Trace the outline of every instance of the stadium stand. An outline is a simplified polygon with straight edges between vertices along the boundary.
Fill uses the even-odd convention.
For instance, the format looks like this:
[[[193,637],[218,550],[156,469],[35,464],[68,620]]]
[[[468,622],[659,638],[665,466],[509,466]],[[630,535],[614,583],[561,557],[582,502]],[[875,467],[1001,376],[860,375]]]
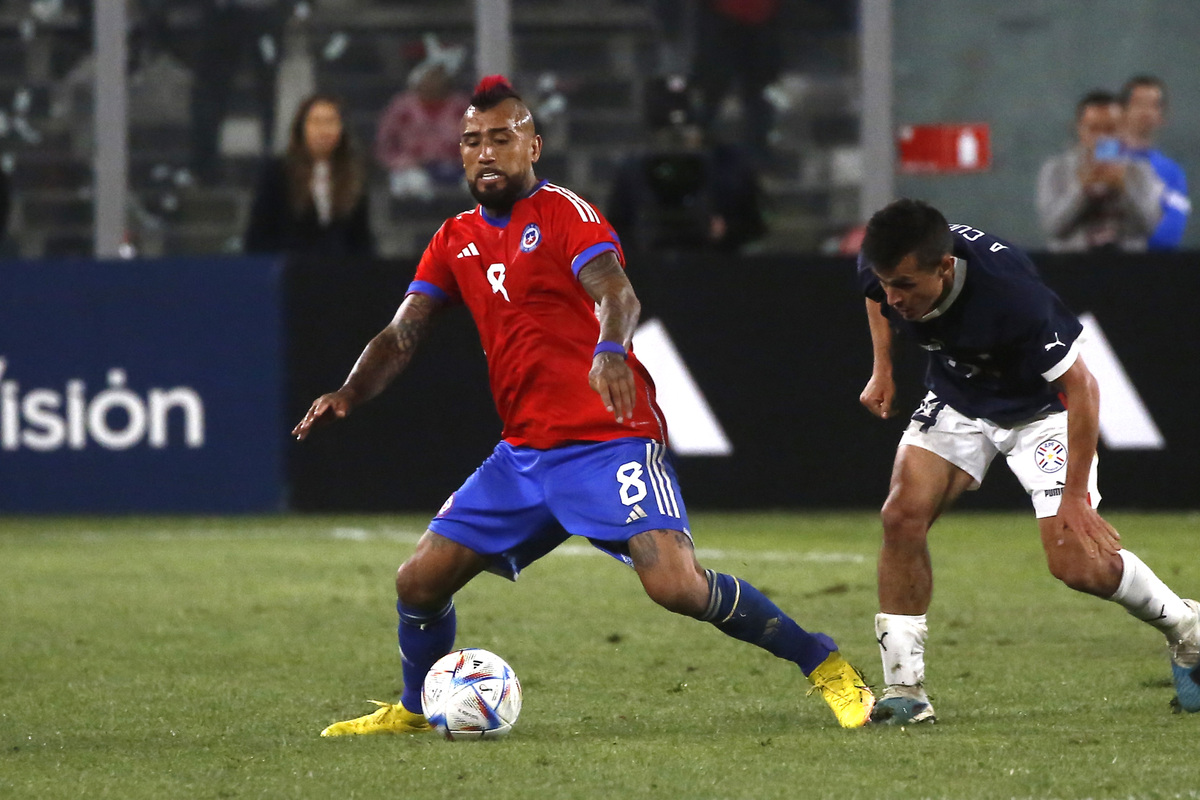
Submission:
[[[14,252],[25,257],[90,255],[92,235],[90,47],[86,16],[68,1],[51,18],[34,19],[29,2],[0,0],[0,167],[12,173]],[[538,174],[574,186],[600,205],[606,200],[614,165],[644,136],[640,112],[645,81],[660,73],[663,30],[649,0],[594,0],[585,6],[534,0],[514,1],[514,81],[528,97],[543,76],[553,76],[567,109],[547,133],[552,139]],[[755,249],[770,251],[812,251],[831,234],[857,222],[858,140],[855,32],[826,2],[791,4],[781,23],[789,29],[788,61],[775,98],[780,108],[773,166],[762,175],[771,232]],[[170,42],[149,89],[136,83],[139,66],[135,60],[130,87],[130,225],[140,256],[238,252],[260,157],[245,148],[227,150],[214,183],[199,185],[185,170],[189,158],[186,107],[170,104],[160,115],[139,112],[139,104],[162,104],[186,91],[186,62],[196,46],[195,17],[183,2],[167,19]],[[349,125],[363,148],[370,151],[378,115],[408,74],[403,49],[430,31],[446,42],[470,42],[473,28],[471,6],[458,0],[316,0],[308,18],[287,43],[309,53],[316,87],[342,95],[352,112]],[[381,255],[414,256],[446,215],[470,206],[470,198],[457,187],[442,188],[432,203],[397,200],[387,193],[386,177],[379,170],[371,177],[371,208]],[[229,117],[247,121],[256,113],[249,74],[236,80]],[[338,35],[345,39],[332,55],[329,43]],[[159,96],[140,96],[158,86]],[[161,92],[164,81],[176,91]]]

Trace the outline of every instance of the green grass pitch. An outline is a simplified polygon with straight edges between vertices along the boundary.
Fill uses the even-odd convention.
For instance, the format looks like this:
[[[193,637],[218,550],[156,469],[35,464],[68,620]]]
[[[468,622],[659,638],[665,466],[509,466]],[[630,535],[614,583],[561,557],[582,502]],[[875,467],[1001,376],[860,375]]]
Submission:
[[[931,539],[936,572],[926,679],[941,721],[934,727],[841,730],[795,668],[699,623],[660,611],[643,595],[632,571],[581,543],[570,543],[530,568],[516,584],[484,575],[458,595],[459,645],[490,648],[512,663],[524,686],[524,710],[511,737],[497,742],[447,742],[433,736],[320,739],[317,732],[331,721],[367,712],[369,698],[394,700],[400,687],[391,578],[425,524],[425,517],[119,518],[0,518],[0,797],[9,798],[612,798],[1200,798],[1200,715],[1172,715],[1168,664],[1161,636],[1111,604],[1074,594],[1048,577],[1031,515],[954,512],[937,524]],[[881,675],[872,629],[878,525],[872,514],[696,514],[692,519],[702,563],[753,581],[805,627],[830,633],[873,682]],[[1112,514],[1127,544],[1184,596],[1200,596],[1200,516]]]

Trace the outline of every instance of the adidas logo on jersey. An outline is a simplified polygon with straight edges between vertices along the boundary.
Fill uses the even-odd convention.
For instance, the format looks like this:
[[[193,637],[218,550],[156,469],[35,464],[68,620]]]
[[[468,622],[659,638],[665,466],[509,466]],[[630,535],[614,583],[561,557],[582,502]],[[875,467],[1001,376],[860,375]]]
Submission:
[[[461,259],[461,258],[474,256],[478,257],[480,255],[474,242],[470,242],[456,257]]]
[[[637,520],[646,518],[647,516],[646,512],[642,509],[640,505],[636,504],[625,521],[625,525]]]

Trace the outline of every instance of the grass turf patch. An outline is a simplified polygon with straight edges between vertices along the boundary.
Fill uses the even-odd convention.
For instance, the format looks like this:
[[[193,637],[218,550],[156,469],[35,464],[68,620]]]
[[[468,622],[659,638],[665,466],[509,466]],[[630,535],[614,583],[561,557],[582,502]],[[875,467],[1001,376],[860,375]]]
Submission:
[[[932,728],[841,730],[794,667],[696,622],[667,614],[645,598],[633,572],[582,542],[572,542],[530,568],[515,585],[485,574],[458,595],[459,645],[490,648],[514,665],[525,691],[525,706],[513,734],[502,742],[448,743],[431,736],[318,739],[327,723],[369,711],[368,698],[394,700],[400,688],[391,577],[425,525],[425,517],[119,518],[4,518],[0,528],[0,796],[154,798],[454,796],[744,798],[785,797],[1199,797],[1191,759],[1200,730],[1200,715],[1171,715],[1166,706],[1172,694],[1162,637],[1109,603],[1073,593],[1048,576],[1031,516],[955,513],[938,523],[930,540],[936,575],[926,678],[940,721]],[[693,521],[701,562],[753,582],[806,628],[829,633],[873,681],[881,672],[872,630],[878,523],[871,514],[696,514]],[[1200,525],[1196,515],[1114,515],[1125,542],[1183,596],[1200,595],[1200,569],[1190,545]]]

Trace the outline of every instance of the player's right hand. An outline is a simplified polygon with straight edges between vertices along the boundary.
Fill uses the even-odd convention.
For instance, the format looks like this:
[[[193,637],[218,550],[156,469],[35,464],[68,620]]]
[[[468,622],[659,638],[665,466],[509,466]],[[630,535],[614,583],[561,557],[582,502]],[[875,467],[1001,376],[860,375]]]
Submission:
[[[873,375],[861,393],[859,400],[872,414],[882,419],[888,419],[892,412],[892,407],[895,397],[895,385],[893,380],[889,377]]]
[[[1101,517],[1095,509],[1091,507],[1085,496],[1068,495],[1064,493],[1062,501],[1056,515],[1056,521],[1063,527],[1057,542],[1061,546],[1068,537],[1075,537],[1078,550],[1084,553],[1091,559],[1103,557],[1110,560],[1121,548],[1120,535],[1110,523]]]
[[[589,386],[598,393],[607,410],[613,414],[618,423],[622,423],[631,418],[634,409],[636,396],[636,384],[632,371],[619,355],[611,353],[597,353],[593,359],[593,364],[589,374]]]
[[[344,417],[350,412],[352,405],[349,398],[339,391],[320,396],[315,400],[302,420],[293,429],[291,434],[299,440],[304,440],[313,428]]]

